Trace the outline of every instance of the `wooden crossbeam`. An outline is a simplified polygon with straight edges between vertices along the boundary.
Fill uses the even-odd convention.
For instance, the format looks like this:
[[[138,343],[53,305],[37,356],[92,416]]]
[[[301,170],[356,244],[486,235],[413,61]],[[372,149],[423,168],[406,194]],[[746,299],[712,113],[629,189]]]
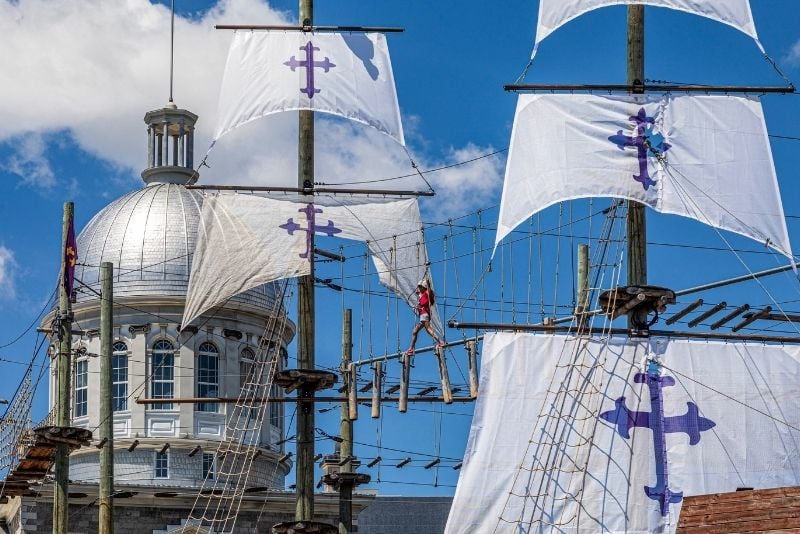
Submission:
[[[591,92],[595,91],[610,92],[624,92],[636,94],[641,94],[650,92],[661,93],[675,92],[680,93],[703,93],[741,94],[745,93],[754,94],[786,94],[795,93],[794,85],[784,86],[723,86],[676,84],[535,84],[508,84],[503,86],[505,91],[514,92],[540,91],[551,92]]]
[[[298,25],[242,25],[220,24],[213,27],[218,30],[242,30],[265,31],[286,31],[291,32],[295,31],[302,32],[340,32],[344,33],[351,32],[400,33],[405,32],[404,28],[396,27],[386,27],[378,26],[374,27],[364,26]]]

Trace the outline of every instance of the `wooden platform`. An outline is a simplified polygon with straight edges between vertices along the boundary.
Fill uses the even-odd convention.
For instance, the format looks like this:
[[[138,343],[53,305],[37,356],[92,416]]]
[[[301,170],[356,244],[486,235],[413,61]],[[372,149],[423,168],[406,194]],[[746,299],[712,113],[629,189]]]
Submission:
[[[90,444],[92,433],[88,430],[81,428],[46,426],[29,431],[20,443],[20,459],[18,465],[10,471],[4,483],[3,495],[12,497],[21,495],[27,492],[33,483],[42,481],[53,465],[55,457],[56,447],[59,443],[68,445],[71,450]]]
[[[788,487],[764,490],[746,490],[727,493],[688,497],[684,500],[678,525],[677,532],[681,534],[693,534],[697,533],[712,534],[735,533],[800,533],[800,487]]]

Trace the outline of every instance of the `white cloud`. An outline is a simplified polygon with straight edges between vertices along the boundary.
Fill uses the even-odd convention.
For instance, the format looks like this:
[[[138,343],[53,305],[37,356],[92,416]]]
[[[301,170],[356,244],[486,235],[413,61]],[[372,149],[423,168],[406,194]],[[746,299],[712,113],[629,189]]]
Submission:
[[[12,149],[12,154],[0,166],[4,170],[20,177],[23,183],[49,189],[56,184],[55,176],[46,155],[46,141],[43,135],[38,133],[28,133],[12,139],[9,143]]]
[[[13,252],[0,244],[0,300],[9,299],[14,299],[15,293],[14,273],[16,265]]]
[[[437,205],[437,210],[447,216],[463,215],[465,206],[486,208],[494,201],[499,200],[499,192],[502,185],[505,160],[498,153],[458,167],[441,171],[431,175],[434,186],[440,194],[440,201]],[[457,162],[465,162],[496,151],[493,147],[480,147],[469,143],[466,147],[456,148],[451,147],[445,158],[440,161],[436,167],[444,166]]]
[[[15,152],[4,167],[33,185],[52,186],[56,179],[48,163],[44,143],[47,133],[67,130],[80,148],[136,176],[146,160],[144,113],[167,103],[169,76],[169,8],[146,0],[17,0],[0,0],[0,31],[4,37],[4,51],[0,58],[0,72],[16,73],[16,79],[4,85],[4,95],[0,102],[0,142],[10,142]],[[175,103],[200,115],[194,153],[202,155],[210,139],[216,115],[216,101],[231,33],[212,29],[217,23],[287,24],[295,22],[292,15],[276,10],[262,0],[221,0],[211,9],[192,18],[176,17],[175,82]],[[274,116],[244,127],[222,138],[201,173],[201,183],[269,185],[296,185],[297,117],[292,113]],[[386,136],[341,120],[321,119],[317,129],[317,180],[332,183],[389,177],[414,172],[403,149]],[[432,176],[431,181],[442,194],[435,206],[443,213],[462,213],[466,208],[485,204],[491,190],[499,184],[500,169],[497,161],[485,160]],[[421,168],[431,168],[474,156],[485,149],[470,145],[451,149],[442,157],[416,161]],[[431,148],[419,134],[420,118],[407,119],[408,136],[416,147]],[[384,184],[417,189],[425,186],[419,178]]]
[[[800,39],[791,47],[785,58],[788,63],[795,66],[800,65]]]

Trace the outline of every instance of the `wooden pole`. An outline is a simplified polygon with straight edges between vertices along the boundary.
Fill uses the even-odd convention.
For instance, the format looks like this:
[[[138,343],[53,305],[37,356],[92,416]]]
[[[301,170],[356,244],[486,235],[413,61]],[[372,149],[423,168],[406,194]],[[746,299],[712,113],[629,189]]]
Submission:
[[[102,262],[100,269],[101,295],[100,340],[101,344],[100,357],[100,414],[99,437],[104,444],[100,451],[100,474],[98,503],[99,507],[99,534],[114,534],[113,523],[113,427],[112,386],[113,331],[113,264],[109,262]]]
[[[402,366],[401,371],[400,388],[398,404],[398,411],[405,414],[407,410],[410,375],[411,360],[412,356],[408,352],[402,354],[401,359],[401,364]]]
[[[578,245],[577,286],[576,304],[575,317],[576,315],[579,330],[585,326],[587,318],[586,313],[588,308],[589,288],[589,247],[586,243]]]
[[[627,270],[627,282],[629,286],[647,285],[646,227],[645,208],[643,204],[633,201],[628,201],[627,224],[628,259]],[[644,5],[630,5],[627,11],[628,20],[627,47],[627,83],[631,85],[644,83]],[[643,322],[635,320],[634,312],[628,315],[629,328],[633,326],[635,322]]]
[[[340,458],[347,461],[340,467],[340,471],[344,473],[352,472],[352,464],[350,459],[353,455],[353,425],[350,415],[350,408],[349,403],[351,387],[355,390],[355,380],[346,382],[348,400],[341,403],[340,424],[340,436],[342,440],[340,447]],[[339,510],[338,529],[340,534],[349,534],[353,530],[352,513],[352,492],[353,488],[351,484],[340,484],[339,489]],[[352,309],[345,309],[343,321],[342,352],[341,368],[343,374],[350,372],[355,372],[355,368],[351,366],[352,354]]]
[[[348,367],[349,371],[347,377],[348,384],[347,387],[347,397],[350,421],[354,421],[358,419],[358,415],[357,378],[357,372],[358,368],[356,364],[351,362]]]
[[[71,295],[68,294],[64,282],[67,240],[70,230],[73,226],[74,204],[70,202],[65,202],[63,212],[61,259],[61,282],[59,288],[59,304],[57,374],[56,424],[62,428],[71,426],[70,407],[71,377],[72,323]],[[53,534],[67,534],[69,514],[68,508],[69,472],[69,457],[70,451],[67,444],[59,443],[56,447],[54,467],[54,479]]]
[[[474,340],[470,340],[464,344],[468,354],[469,383],[470,391],[470,398],[478,398],[479,386],[477,364],[477,342]]]
[[[297,454],[296,489],[297,497],[295,519],[299,521],[312,521],[314,517],[314,491],[315,417],[314,402],[298,405],[297,436],[296,450]],[[298,279],[298,366],[302,369],[313,370],[315,366],[315,344],[314,267],[313,252],[307,256],[310,263],[310,274]],[[313,190],[314,176],[314,113],[310,111],[299,111],[298,164],[298,187]],[[299,23],[303,26],[313,25],[313,0],[299,0]],[[310,388],[301,388],[300,396],[313,398],[315,391]],[[310,228],[310,251],[314,250],[314,231]]]
[[[353,485],[351,481],[347,483],[341,483],[339,490],[339,521],[338,528],[339,534],[348,534],[353,532],[352,498],[353,492]]]
[[[341,458],[346,458],[352,456],[353,452],[353,426],[349,411],[350,384],[347,384],[347,390],[348,400],[341,403],[340,422],[340,435],[343,440],[340,446],[340,454]],[[342,352],[341,368],[343,373],[349,372],[351,367],[352,353],[352,309],[345,309],[343,321]],[[341,471],[346,472],[351,472],[351,464],[348,462],[342,466]]]
[[[383,371],[383,362],[375,362],[374,367],[373,365],[374,375],[372,385],[372,389],[371,414],[372,418],[379,418],[381,414],[381,399]]]
[[[443,347],[436,347],[434,350],[437,359],[443,398],[445,404],[451,404],[453,401],[453,397],[446,360],[446,355]]]

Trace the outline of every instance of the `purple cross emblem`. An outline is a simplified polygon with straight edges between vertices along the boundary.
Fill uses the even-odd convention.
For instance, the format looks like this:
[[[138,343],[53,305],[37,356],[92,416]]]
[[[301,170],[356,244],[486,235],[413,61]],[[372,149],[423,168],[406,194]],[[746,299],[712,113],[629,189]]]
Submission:
[[[310,40],[305,46],[298,48],[306,52],[306,60],[298,60],[293,56],[283,64],[290,67],[293,73],[298,68],[306,68],[306,87],[299,90],[310,98],[313,98],[314,95],[320,92],[320,89],[316,88],[314,82],[314,68],[323,68],[325,73],[329,72],[331,68],[336,67],[327,56],[321,61],[314,61],[314,52],[321,50],[317,46],[316,48]]]
[[[701,433],[715,427],[715,422],[700,416],[697,405],[687,401],[687,413],[680,416],[665,417],[663,405],[663,387],[676,385],[674,378],[667,376],[660,376],[656,373],[637,373],[634,377],[635,383],[647,383],[650,392],[651,412],[632,411],[627,408],[624,395],[615,401],[615,409],[600,414],[600,418],[615,425],[619,435],[626,439],[630,439],[630,429],[637,427],[648,428],[652,430],[656,467],[656,486],[645,486],[644,491],[650,499],[658,501],[662,516],[667,516],[669,505],[681,502],[683,497],[682,492],[672,492],[669,488],[669,479],[666,440],[666,433],[684,433],[688,435],[690,445],[699,444],[701,437]]]
[[[656,183],[649,174],[648,157],[660,157],[672,147],[666,142],[664,136],[660,133],[655,133],[652,126],[655,122],[654,117],[648,117],[644,108],[641,108],[638,114],[629,118],[636,126],[636,136],[630,136],[624,135],[622,130],[618,130],[617,134],[609,137],[609,141],[613,142],[622,150],[628,147],[635,147],[638,153],[639,169],[639,175],[633,175],[634,180],[641,183],[646,191]]]
[[[307,225],[304,229],[301,225],[294,222],[293,218],[289,218],[288,222],[278,227],[286,230],[290,236],[297,230],[306,231],[306,251],[298,256],[307,260],[312,252],[312,234],[317,233],[324,234],[328,236],[332,236],[343,231],[335,227],[333,221],[329,220],[325,226],[320,226],[316,224],[316,214],[323,213],[323,209],[315,208],[313,204],[309,203],[303,208],[297,211],[305,214]]]

